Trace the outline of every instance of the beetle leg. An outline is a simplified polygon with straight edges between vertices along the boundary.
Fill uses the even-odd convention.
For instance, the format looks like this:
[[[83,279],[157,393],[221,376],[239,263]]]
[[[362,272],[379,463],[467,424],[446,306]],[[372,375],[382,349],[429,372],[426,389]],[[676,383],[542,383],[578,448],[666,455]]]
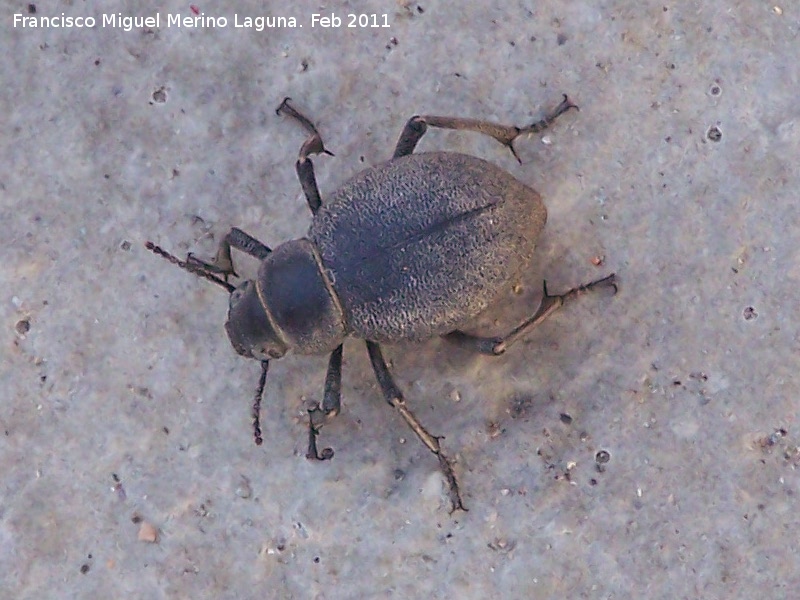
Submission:
[[[238,228],[232,228],[221,241],[215,258],[210,262],[205,262],[198,259],[191,253],[187,257],[187,265],[200,268],[211,273],[221,274],[226,278],[231,275],[238,276],[234,269],[231,254],[232,247],[260,260],[265,258],[271,253],[271,249],[255,238]]]
[[[450,498],[453,510],[467,510],[464,506],[461,497],[457,480],[450,461],[441,449],[438,438],[430,434],[407,406],[402,393],[395,382],[382,355],[380,347],[377,343],[366,341],[367,348],[376,377],[385,399],[389,404],[399,412],[409,426],[430,451],[434,453],[439,460],[440,467],[448,483]]]
[[[204,263],[197,261],[199,264],[191,264],[187,261],[183,261],[150,241],[146,241],[145,246],[146,248],[165,259],[169,262],[187,271],[223,287],[228,293],[232,293],[236,288],[224,280],[209,272],[203,267]]]
[[[321,428],[328,420],[339,413],[341,406],[341,372],[343,349],[343,345],[340,345],[331,353],[326,376],[322,408],[317,404],[308,411],[309,417],[309,439],[307,455],[307,459],[327,460],[333,457],[334,451],[330,448],[325,448],[321,454],[317,451],[316,439]]]
[[[330,355],[324,390],[322,409],[325,415],[335,416],[340,412],[341,404],[341,389],[343,345],[339,345]]]
[[[499,355],[504,353],[507,348],[560,308],[568,300],[585,291],[600,287],[613,287],[615,295],[618,289],[614,273],[604,278],[573,288],[561,295],[548,295],[546,280],[543,285],[544,296],[536,313],[504,337],[484,337],[474,336],[457,330],[443,336],[446,340],[473,351],[489,355]]]
[[[310,159],[310,155],[323,153],[333,156],[331,152],[325,149],[320,134],[312,122],[298,111],[289,103],[291,99],[287,97],[276,110],[277,115],[285,114],[297,120],[310,135],[301,147],[296,165],[296,171],[312,214],[316,214],[322,203],[315,176],[313,165]]]
[[[519,136],[531,133],[537,133],[546,129],[562,114],[572,108],[579,108],[568,100],[566,93],[563,100],[552,112],[547,114],[543,119],[523,128],[504,125],[488,121],[467,118],[432,116],[412,116],[406,124],[397,143],[393,156],[395,158],[411,154],[419,141],[426,132],[428,126],[447,129],[472,131],[488,135],[509,148],[516,159],[521,162],[513,146],[513,141]]]
[[[325,421],[326,416],[320,406],[316,405],[308,411],[309,419],[309,429],[308,448],[306,458],[323,461],[324,460],[329,460],[334,456],[334,452],[332,448],[324,448],[321,453],[318,452],[316,440],[321,428]]]

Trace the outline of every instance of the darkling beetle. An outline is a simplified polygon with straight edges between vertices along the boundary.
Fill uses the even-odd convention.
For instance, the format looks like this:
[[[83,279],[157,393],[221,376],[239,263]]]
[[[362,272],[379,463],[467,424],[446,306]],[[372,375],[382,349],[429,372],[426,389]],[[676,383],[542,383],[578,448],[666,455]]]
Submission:
[[[323,203],[319,192],[310,155],[328,153],[314,124],[284,99],[276,111],[297,120],[309,134],[299,153],[296,170],[313,217],[307,237],[283,243],[274,250],[235,227],[222,240],[215,260],[204,263],[190,254],[184,262],[148,241],[146,247],[178,266],[225,288],[231,294],[225,331],[238,354],[260,361],[262,369],[252,409],[255,441],[261,445],[260,408],[270,359],[278,359],[291,350],[304,355],[330,353],[322,404],[309,409],[308,459],[329,460],[334,454],[329,447],[318,453],[316,439],[325,419],[340,412],[343,342],[347,336],[363,339],[384,398],[437,457],[447,481],[453,510],[465,510],[450,459],[442,451],[438,437],[430,434],[409,409],[382,356],[380,343],[423,340],[438,335],[459,345],[487,355],[497,355],[580,292],[604,285],[617,290],[614,274],[570,290],[561,295],[548,295],[545,283],[542,303],[534,314],[504,337],[476,337],[460,329],[490,305],[531,263],[537,239],[546,222],[546,209],[539,194],[500,168],[476,157],[450,152],[412,153],[428,127],[473,131],[489,135],[512,150],[515,138],[547,129],[560,115],[575,107],[564,94],[564,100],[543,119],[523,128],[464,118],[415,115],[406,122],[391,160],[367,169],[347,181]],[[232,286],[227,276],[236,276],[231,257],[232,247],[261,260],[257,279]]]

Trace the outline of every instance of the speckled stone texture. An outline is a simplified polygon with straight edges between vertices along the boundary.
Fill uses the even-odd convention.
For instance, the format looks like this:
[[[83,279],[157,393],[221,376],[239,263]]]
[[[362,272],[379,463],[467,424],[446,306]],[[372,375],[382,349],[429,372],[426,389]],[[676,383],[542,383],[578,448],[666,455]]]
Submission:
[[[800,394],[797,372],[800,271],[798,253],[800,16],[796,3],[743,1],[473,2],[363,2],[357,11],[386,16],[389,27],[347,27],[355,2],[341,8],[309,3],[86,2],[6,3],[1,9],[0,294],[0,573],[2,598],[723,598],[790,598],[798,589]],[[260,368],[233,352],[223,330],[228,298],[220,289],[167,264],[143,248],[148,239],[179,255],[210,256],[229,227],[238,226],[272,246],[305,234],[311,218],[293,168],[305,133],[274,110],[286,95],[314,120],[333,156],[314,158],[323,199],[357,171],[387,159],[406,120],[414,114],[465,116],[527,126],[557,104],[565,92],[578,106],[545,133],[516,141],[521,165],[496,141],[470,133],[430,131],[419,150],[447,149],[483,157],[539,191],[550,213],[531,273],[475,326],[482,332],[508,331],[537,305],[543,277],[554,292],[616,270],[622,284],[618,295],[589,294],[566,307],[499,358],[476,356],[440,341],[384,348],[411,407],[453,457],[469,511],[449,514],[438,463],[383,401],[361,341],[345,346],[342,414],[323,428],[320,443],[337,451],[331,462],[307,462],[305,404],[321,399],[327,357],[286,356],[269,369],[263,418],[265,445],[254,446],[249,412]],[[61,17],[95,17],[94,28],[14,26],[14,17]],[[262,15],[295,17],[298,27],[246,29],[234,25]],[[158,26],[102,27],[102,16],[161,16]],[[168,24],[168,15],[193,16],[193,9],[228,26],[188,28]],[[341,18],[339,27],[311,27],[313,13]],[[254,275],[255,261],[238,259],[241,274]]]

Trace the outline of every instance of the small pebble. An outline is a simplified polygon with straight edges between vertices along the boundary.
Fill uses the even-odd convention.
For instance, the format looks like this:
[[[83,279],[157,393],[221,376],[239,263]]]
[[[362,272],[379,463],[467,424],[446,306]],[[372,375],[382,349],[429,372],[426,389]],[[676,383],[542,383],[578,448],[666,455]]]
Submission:
[[[235,491],[236,495],[244,499],[250,498],[252,494],[252,489],[248,478],[244,476],[241,476],[239,484]]]
[[[138,540],[143,542],[154,543],[158,540],[158,532],[156,528],[151,523],[144,521],[141,522],[138,534]]]

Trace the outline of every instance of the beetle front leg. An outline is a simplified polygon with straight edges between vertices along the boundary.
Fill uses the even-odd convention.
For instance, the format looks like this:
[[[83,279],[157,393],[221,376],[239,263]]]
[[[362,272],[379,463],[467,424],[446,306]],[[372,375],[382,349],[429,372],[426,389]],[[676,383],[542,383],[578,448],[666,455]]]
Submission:
[[[485,337],[475,336],[459,331],[455,331],[441,337],[446,340],[473,351],[492,356],[503,354],[507,348],[559,309],[568,300],[575,297],[581,293],[600,287],[613,287],[615,295],[618,289],[614,273],[604,278],[573,288],[561,295],[548,295],[546,280],[543,284],[544,294],[540,306],[535,314],[503,337]]]
[[[430,434],[407,406],[402,393],[395,382],[382,355],[380,347],[377,343],[366,341],[367,348],[376,377],[385,399],[393,408],[397,409],[406,422],[427,448],[437,456],[442,471],[447,481],[453,510],[467,510],[464,506],[461,497],[457,480],[450,461],[441,449],[438,438]]]
[[[455,117],[427,116],[413,116],[406,124],[397,143],[393,156],[395,158],[411,154],[419,141],[426,132],[428,126],[447,129],[472,131],[491,136],[496,140],[510,149],[515,158],[521,162],[513,146],[513,141],[519,136],[531,133],[538,133],[548,128],[558,117],[572,108],[579,108],[568,99],[566,93],[562,102],[550,113],[540,120],[522,128],[504,125],[488,121]]]
[[[296,171],[309,206],[314,215],[322,205],[321,198],[316,181],[311,155],[323,153],[333,156],[331,152],[325,149],[320,134],[312,122],[293,107],[290,103],[290,98],[286,97],[276,111],[278,115],[284,114],[297,120],[310,135],[301,147],[296,165]]]
[[[231,249],[234,248],[260,260],[265,258],[271,253],[271,249],[261,242],[238,228],[233,227],[221,241],[215,258],[210,262],[200,261],[191,252],[187,257],[187,265],[197,267],[209,272],[222,275],[226,278],[231,275],[237,276],[232,262]]]
[[[322,408],[317,404],[308,411],[309,417],[309,439],[306,457],[309,459],[328,460],[333,457],[334,451],[330,448],[325,448],[322,453],[318,453],[316,441],[322,426],[331,418],[339,414],[341,406],[341,373],[343,350],[343,345],[339,345],[330,355],[325,383]]]

